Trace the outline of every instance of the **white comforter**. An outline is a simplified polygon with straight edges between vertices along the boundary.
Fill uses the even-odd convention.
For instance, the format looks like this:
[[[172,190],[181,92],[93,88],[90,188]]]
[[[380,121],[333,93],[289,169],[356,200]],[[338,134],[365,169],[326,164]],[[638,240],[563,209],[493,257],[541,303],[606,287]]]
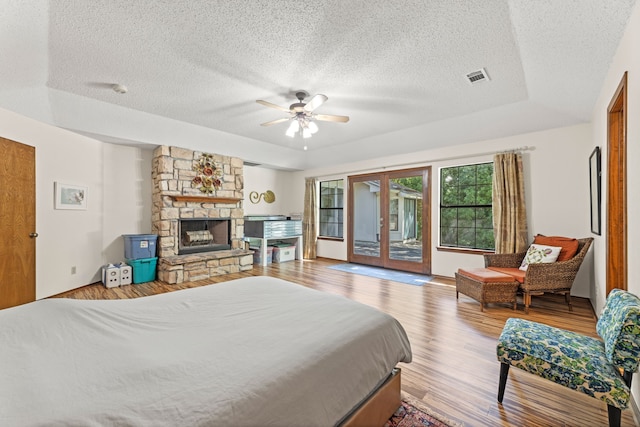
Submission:
[[[275,278],[254,277],[138,299],[92,301],[64,299],[48,299],[0,311],[0,426],[48,425],[81,426],[115,425],[120,426],[282,426],[329,426],[335,424],[378,384],[398,362],[411,362],[411,349],[403,328],[395,319],[372,308],[342,297],[313,290]]]

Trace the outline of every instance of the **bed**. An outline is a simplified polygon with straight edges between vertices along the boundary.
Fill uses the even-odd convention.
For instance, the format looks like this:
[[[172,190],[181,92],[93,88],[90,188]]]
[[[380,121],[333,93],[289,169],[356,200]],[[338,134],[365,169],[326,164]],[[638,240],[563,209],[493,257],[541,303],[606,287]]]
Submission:
[[[250,277],[217,284],[129,300],[96,300],[48,299],[0,311],[0,425],[23,426],[45,425],[86,426],[108,425],[129,426],[200,426],[209,425],[264,426],[273,425],[312,426],[351,425],[357,412],[367,411],[366,401],[375,411],[384,406],[374,400],[391,392],[391,405],[399,404],[399,379],[396,367],[398,362],[411,362],[411,348],[405,331],[396,319],[373,308],[344,298],[271,277]]]

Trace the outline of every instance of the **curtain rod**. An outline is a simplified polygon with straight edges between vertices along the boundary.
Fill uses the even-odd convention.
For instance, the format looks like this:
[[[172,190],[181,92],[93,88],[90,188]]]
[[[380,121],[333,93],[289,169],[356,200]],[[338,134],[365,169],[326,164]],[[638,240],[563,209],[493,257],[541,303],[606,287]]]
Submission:
[[[363,169],[344,172],[311,177],[304,177],[307,178],[317,178],[316,179],[333,176],[340,174],[347,174],[345,175],[369,171],[374,172],[377,170],[385,170],[389,168],[394,168],[410,166],[418,166],[427,163],[431,163],[452,160],[482,156],[509,153],[516,153],[526,151],[531,151],[535,150],[535,146],[524,146],[516,148],[504,150],[479,153],[468,155],[470,154],[445,157],[418,162],[402,163],[390,165],[374,167]]]

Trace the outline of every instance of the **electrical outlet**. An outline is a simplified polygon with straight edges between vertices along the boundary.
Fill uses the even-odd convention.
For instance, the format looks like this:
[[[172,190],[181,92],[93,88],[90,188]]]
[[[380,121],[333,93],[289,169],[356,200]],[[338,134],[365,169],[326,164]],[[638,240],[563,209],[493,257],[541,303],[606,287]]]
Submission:
[[[74,275],[76,274],[76,266],[72,266],[71,269],[71,274]]]

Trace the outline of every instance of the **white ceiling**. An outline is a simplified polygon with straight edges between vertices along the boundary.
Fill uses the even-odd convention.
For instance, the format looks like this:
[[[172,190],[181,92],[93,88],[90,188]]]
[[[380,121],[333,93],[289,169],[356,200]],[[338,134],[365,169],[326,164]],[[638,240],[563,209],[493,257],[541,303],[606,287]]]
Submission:
[[[190,145],[191,140],[215,140],[212,151],[221,152],[220,141],[228,141],[225,153],[278,167],[300,169],[332,163],[357,160],[588,122],[607,70],[636,0],[401,0],[187,0],[3,0],[8,3],[0,13],[1,22],[12,22],[0,32],[0,48],[5,70],[0,70],[0,106],[109,142]],[[296,90],[325,94],[330,99],[315,112],[350,116],[349,124],[318,122],[320,131],[310,139],[285,137],[286,123],[263,128],[260,123],[283,117],[283,112],[256,104],[259,98],[285,107],[294,102]],[[491,80],[471,86],[464,75],[484,67]],[[110,89],[115,82],[127,86],[128,93],[121,95]]]

